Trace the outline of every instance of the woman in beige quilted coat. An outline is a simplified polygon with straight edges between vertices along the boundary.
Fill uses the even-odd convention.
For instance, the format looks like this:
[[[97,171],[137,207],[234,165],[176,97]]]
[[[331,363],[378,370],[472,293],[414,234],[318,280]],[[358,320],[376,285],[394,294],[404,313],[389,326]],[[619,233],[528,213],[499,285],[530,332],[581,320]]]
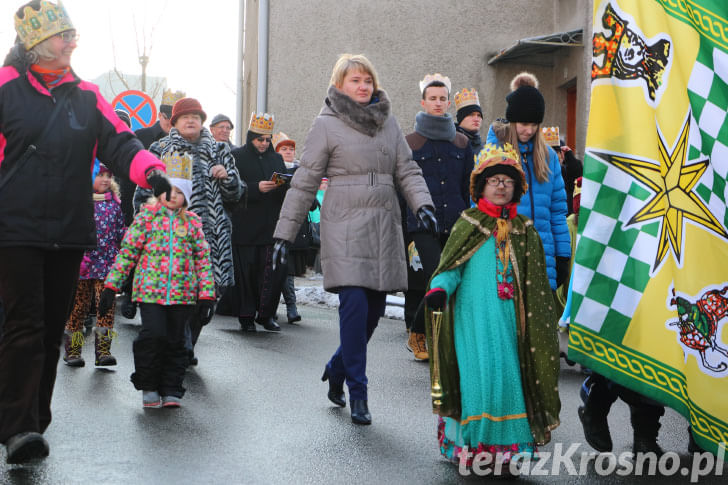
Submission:
[[[326,100],[307,137],[301,161],[285,199],[274,235],[274,263],[284,263],[288,244],[294,240],[299,227],[305,218],[322,178],[328,176],[329,186],[321,210],[321,261],[325,290],[339,293],[340,345],[326,366],[322,380],[329,380],[329,400],[342,407],[346,404],[343,388],[344,380],[349,388],[352,421],[357,424],[371,424],[367,401],[366,345],[384,311],[386,293],[407,289],[407,275],[397,196],[399,190],[426,229],[436,230],[431,198],[420,169],[411,157],[411,152],[396,120],[391,114],[391,105],[386,93],[380,89],[376,72],[370,61],[362,55],[342,54],[334,67]]]

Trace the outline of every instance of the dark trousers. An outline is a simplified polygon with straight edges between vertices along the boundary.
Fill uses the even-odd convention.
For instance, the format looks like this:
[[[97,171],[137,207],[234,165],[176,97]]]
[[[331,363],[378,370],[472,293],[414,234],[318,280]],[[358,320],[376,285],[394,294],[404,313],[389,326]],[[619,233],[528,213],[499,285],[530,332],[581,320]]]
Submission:
[[[135,371],[130,378],[137,390],[157,391],[163,396],[171,396],[182,397],[185,390],[182,385],[188,361],[188,354],[185,345],[185,329],[188,325],[188,320],[194,313],[195,305],[172,305],[168,306],[145,303],[140,303],[140,310],[142,327],[133,344]]]
[[[367,344],[377,326],[379,320],[384,314],[386,303],[386,293],[359,287],[344,287],[339,290],[340,345],[327,364],[329,377],[333,383],[341,383],[345,380],[349,389],[350,399],[359,400],[367,400],[367,383],[366,370]]]
[[[15,434],[27,431],[44,432],[51,421],[50,405],[54,386],[62,336],[78,278],[83,250],[48,250],[20,247],[0,248],[0,299],[3,303],[6,318],[3,338],[0,342],[0,443],[4,443]]]
[[[248,246],[234,245],[233,252],[236,274],[236,293],[233,297],[237,297],[236,305],[238,317],[254,319],[257,311],[258,318],[263,319],[270,318],[275,315],[281,295],[282,287],[288,271],[288,265],[278,265],[274,271],[272,265],[272,245],[256,246]]]
[[[616,383],[599,374],[593,372],[587,379],[589,386],[589,406],[601,415],[607,416],[613,403],[619,398],[629,405],[631,421],[636,436],[656,436],[660,426],[659,420],[665,413],[665,409],[662,404]]]
[[[444,234],[439,237],[424,232],[410,233],[410,240],[413,241],[418,252],[423,269],[416,272],[418,281],[408,285],[410,288],[404,292],[405,299],[404,310],[406,327],[416,333],[425,333],[424,312],[421,310],[417,311],[424,298],[429,281],[433,274],[439,263],[441,251],[447,239],[448,234]]]
[[[287,309],[296,309],[295,283],[293,275],[287,275],[282,288],[283,297],[286,305]]]

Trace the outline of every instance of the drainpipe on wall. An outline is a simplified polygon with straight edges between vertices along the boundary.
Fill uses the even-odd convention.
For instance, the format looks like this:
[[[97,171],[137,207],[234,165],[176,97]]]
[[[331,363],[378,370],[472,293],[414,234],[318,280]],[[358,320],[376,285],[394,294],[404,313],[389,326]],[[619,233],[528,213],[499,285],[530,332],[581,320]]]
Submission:
[[[235,145],[242,145],[243,135],[245,133],[243,121],[243,105],[244,83],[243,64],[245,27],[245,0],[239,0],[238,41],[238,50],[236,92],[236,102],[235,125],[237,127],[235,135]]]
[[[266,112],[267,108],[267,81],[268,59],[268,36],[269,14],[269,0],[260,0],[259,6],[258,23],[258,60],[257,111],[262,112]]]

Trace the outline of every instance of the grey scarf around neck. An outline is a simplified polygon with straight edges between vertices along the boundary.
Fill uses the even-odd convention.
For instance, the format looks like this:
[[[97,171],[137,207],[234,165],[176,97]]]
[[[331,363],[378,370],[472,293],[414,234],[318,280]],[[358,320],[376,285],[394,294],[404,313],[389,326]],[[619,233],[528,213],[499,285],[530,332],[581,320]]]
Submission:
[[[442,116],[431,115],[422,111],[417,113],[415,123],[415,132],[430,140],[447,141],[452,142],[456,136],[456,130],[452,116],[448,113]]]

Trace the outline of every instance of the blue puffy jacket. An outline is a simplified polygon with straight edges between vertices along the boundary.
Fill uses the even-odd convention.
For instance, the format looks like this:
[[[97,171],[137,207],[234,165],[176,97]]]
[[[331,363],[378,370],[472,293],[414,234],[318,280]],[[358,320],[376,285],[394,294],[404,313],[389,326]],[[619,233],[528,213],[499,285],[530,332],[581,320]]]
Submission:
[[[548,164],[550,172],[549,179],[545,182],[538,181],[533,170],[533,141],[526,143],[519,143],[519,150],[525,162],[523,166],[529,186],[528,192],[522,197],[517,209],[518,213],[533,219],[534,225],[542,240],[547,266],[547,272],[551,288],[556,290],[556,256],[570,258],[571,254],[570,236],[566,219],[567,213],[566,194],[559,161],[555,152],[548,146],[549,157]],[[487,143],[501,144],[491,126],[487,136]]]

